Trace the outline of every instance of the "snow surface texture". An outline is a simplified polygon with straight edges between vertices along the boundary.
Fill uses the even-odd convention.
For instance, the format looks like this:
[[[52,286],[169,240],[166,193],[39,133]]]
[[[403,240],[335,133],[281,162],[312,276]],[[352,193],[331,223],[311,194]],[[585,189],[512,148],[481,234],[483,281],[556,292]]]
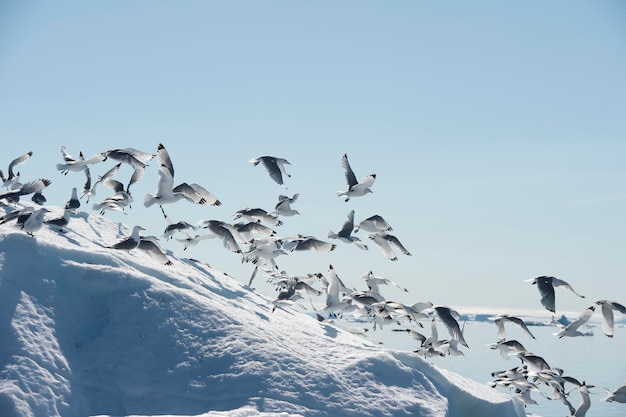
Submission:
[[[281,416],[495,416],[524,416],[523,403],[484,385],[435,367],[411,352],[392,351],[287,307],[279,307],[273,312],[270,300],[203,263],[170,255],[173,266],[160,265],[142,251],[126,252],[105,248],[130,234],[130,227],[82,212],[74,217],[66,234],[45,226],[31,238],[11,224],[0,225],[0,417],[53,416],[124,415]]]

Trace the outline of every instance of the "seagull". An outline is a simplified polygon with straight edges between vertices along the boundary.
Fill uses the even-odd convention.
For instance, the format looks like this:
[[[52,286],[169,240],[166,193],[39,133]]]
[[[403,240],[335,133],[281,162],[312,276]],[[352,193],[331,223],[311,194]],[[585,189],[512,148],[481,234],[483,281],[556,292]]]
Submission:
[[[13,169],[16,165],[22,164],[29,160],[32,155],[32,151],[27,153],[16,158],[9,164],[8,171],[8,177],[5,177],[1,169],[0,172],[0,178],[3,182],[3,186],[8,189],[12,189],[14,185],[17,185],[19,178],[19,173],[14,174]]]
[[[295,278],[291,278],[283,282],[279,288],[279,292],[277,298],[271,302],[274,306],[273,305],[272,312],[274,312],[278,305],[290,304],[298,300],[303,299],[303,297],[296,291],[298,282]]]
[[[186,238],[176,238],[176,240],[184,244],[184,246],[183,250],[186,250],[188,247],[197,245],[198,244],[200,240],[209,239],[211,239],[217,237],[215,234],[211,233],[208,234],[200,235],[197,234],[193,237],[190,235],[188,233]]]
[[[406,255],[411,257],[411,254],[401,243],[396,236],[390,234],[384,233],[381,234],[377,233],[372,233],[367,235],[372,241],[378,245],[385,256],[389,259],[393,261],[397,261],[398,259],[393,250],[392,246],[396,248]]]
[[[279,195],[278,200],[279,200],[275,207],[274,211],[269,213],[278,216],[280,215],[285,217],[297,215],[301,214],[298,211],[291,208],[291,204],[297,200],[300,195],[297,193],[290,197],[283,195]]]
[[[384,233],[392,231],[393,229],[385,219],[379,215],[374,215],[356,224],[354,230],[355,233],[362,229],[369,232],[374,233]]]
[[[456,318],[454,316],[458,317],[458,313],[448,307],[444,306],[435,306],[434,309],[437,314],[441,320],[448,329],[451,336],[464,346],[469,347],[465,340],[461,329],[458,323]]]
[[[105,153],[99,153],[94,155],[87,159],[85,159],[81,151],[79,155],[79,159],[77,160],[70,154],[69,154],[64,146],[61,147],[61,152],[64,160],[64,164],[57,164],[55,168],[65,175],[70,171],[79,172],[88,169],[88,165],[97,163],[105,161],[107,157]]]
[[[566,326],[555,320],[553,316],[552,321],[559,329],[559,332],[553,334],[561,338],[566,336],[568,337],[585,336],[585,334],[579,331],[578,328],[589,321],[595,310],[595,306],[591,306],[586,309],[579,315],[578,319],[572,322]]]
[[[607,397],[603,398],[602,401],[609,402],[613,402],[613,401],[621,403],[626,403],[626,382],[625,384],[618,388],[613,391],[608,390],[610,389],[605,389],[605,391],[607,395]]]
[[[29,182],[23,185],[19,188],[4,192],[5,193],[0,194],[0,200],[5,199],[14,202],[19,201],[19,196],[31,194],[42,190],[52,183],[51,181],[46,179],[38,179]]]
[[[126,192],[130,193],[129,189],[131,185],[139,181],[143,175],[148,162],[157,155],[154,154],[143,152],[133,148],[125,148],[121,149],[117,148],[105,152],[106,156],[117,161],[131,165],[134,170],[130,180],[126,188]]]
[[[179,231],[182,232],[186,232],[191,229],[192,230],[196,230],[197,227],[185,221],[179,221],[177,222],[168,224],[164,231],[163,237],[167,240],[171,239],[175,232]],[[170,219],[167,217],[166,215],[166,219]]]
[[[337,196],[344,196],[346,202],[350,200],[351,197],[363,196],[369,193],[372,193],[371,187],[376,179],[376,175],[372,174],[363,178],[359,183],[348,161],[347,153],[343,155],[342,162],[342,166],[345,171],[345,177],[347,182],[348,188],[346,191],[338,191]]]
[[[354,210],[349,212],[347,221],[345,222],[340,231],[336,233],[331,231],[328,232],[328,238],[338,239],[339,240],[346,243],[354,243],[358,247],[363,250],[368,250],[368,247],[364,244],[361,241],[358,237],[352,235],[352,231],[354,228]]]
[[[138,226],[134,226],[132,232],[130,236],[118,242],[111,246],[106,247],[112,249],[124,250],[130,253],[131,250],[138,247],[141,239],[139,233],[142,230],[146,230],[142,227],[137,225]]]
[[[29,235],[34,237],[34,233],[42,228],[44,219],[45,213],[49,212],[49,210],[45,208],[40,208],[32,213],[23,223],[21,229]]]
[[[509,322],[515,324],[521,328],[525,334],[534,339],[536,339],[534,335],[530,331],[523,320],[517,317],[511,316],[507,314],[503,314],[488,318],[495,323],[498,329],[498,340],[505,340],[506,338],[504,323]]]
[[[312,236],[306,236],[298,234],[298,235],[288,237],[282,239],[283,243],[282,248],[287,251],[293,252],[294,251],[314,250],[317,252],[328,252],[333,251],[336,247],[336,245],[332,243],[320,240]]]
[[[47,220],[44,221],[45,224],[50,225],[56,226],[59,230],[63,232],[64,231],[64,227],[68,225],[70,220],[70,215],[72,212],[72,210],[66,208],[62,217],[53,219]]]
[[[67,201],[64,208],[67,210],[70,210],[75,213],[80,206],[81,204],[79,199],[77,195],[77,188],[73,186],[71,198]]]
[[[231,230],[232,226],[227,223],[217,220],[204,220],[199,223],[199,227],[208,228],[211,232],[213,236],[211,237],[216,237],[220,238],[223,242],[224,247],[225,247],[232,252],[239,253],[243,253],[236,241]]]
[[[255,240],[254,234],[262,238],[267,238],[272,237],[277,233],[272,229],[259,223],[251,221],[246,223],[240,222],[230,225],[229,226],[231,231],[238,242],[245,243],[253,243]]]
[[[591,404],[590,399],[589,393],[589,389],[595,387],[592,385],[586,385],[584,381],[583,381],[582,385],[578,387],[579,391],[581,394],[582,400],[578,407],[573,414],[573,417],[585,417],[587,412],[589,409]]]
[[[372,271],[367,272],[360,277],[365,280],[370,290],[374,291],[378,291],[378,285],[392,285],[396,287],[405,292],[409,292],[406,288],[401,286],[393,281],[387,278],[379,277],[375,276]]]
[[[254,166],[257,166],[261,162],[268,172],[270,176],[275,182],[284,187],[287,188],[284,184],[283,175],[290,177],[290,175],[286,172],[285,167],[286,164],[290,165],[290,163],[285,159],[272,156],[262,156],[255,158],[251,159],[247,162],[253,163]]]
[[[526,366],[529,373],[535,373],[551,368],[545,360],[545,359],[537,355],[531,353],[527,351],[519,351],[508,355],[518,357],[521,361]]]
[[[598,300],[594,303],[601,306],[602,318],[602,328],[605,335],[611,339],[614,335],[614,319],[613,310],[618,311],[623,314],[626,314],[626,307],[623,305],[614,301],[604,300]]]
[[[508,340],[500,339],[498,342],[487,345],[492,349],[500,351],[501,355],[504,359],[510,359],[511,353],[522,352],[526,351],[525,347],[521,343],[516,340],[512,339],[513,340]]]
[[[527,280],[526,281],[532,284],[536,284],[541,296],[541,303],[548,311],[555,312],[555,296],[554,287],[560,286],[572,292],[581,298],[585,298],[585,297],[575,292],[571,286],[566,281],[550,276],[541,276]]]
[[[157,202],[163,211],[163,204],[173,203],[183,198],[195,204],[204,204],[208,203],[215,206],[221,205],[221,202],[209,192],[198,184],[188,184],[184,182],[173,188],[174,169],[168,153],[163,144],[158,144],[157,158],[159,165],[159,180],[156,195],[146,194],[144,200],[144,207],[150,207]]]
[[[115,175],[119,170],[121,166],[121,162],[110,169],[104,174],[100,176],[96,182],[91,186],[85,185],[84,189],[86,190],[83,195],[83,198],[86,194],[87,198],[86,202],[89,202],[90,198],[96,196],[96,188],[99,183],[102,183],[116,192],[121,190],[122,191],[124,190],[124,186],[118,181],[112,180],[111,177]]]
[[[237,211],[233,216],[235,220],[242,218],[248,221],[257,222],[261,222],[269,224],[273,226],[280,226],[284,223],[276,216],[271,214],[264,210],[260,208],[245,208]]]

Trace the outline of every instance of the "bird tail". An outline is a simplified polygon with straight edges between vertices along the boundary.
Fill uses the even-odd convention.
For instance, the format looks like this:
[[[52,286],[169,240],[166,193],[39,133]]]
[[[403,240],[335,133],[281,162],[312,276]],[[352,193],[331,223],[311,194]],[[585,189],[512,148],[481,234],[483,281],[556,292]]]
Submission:
[[[156,197],[148,193],[147,192],[144,198],[144,205],[145,207],[149,207],[153,205],[157,201]]]

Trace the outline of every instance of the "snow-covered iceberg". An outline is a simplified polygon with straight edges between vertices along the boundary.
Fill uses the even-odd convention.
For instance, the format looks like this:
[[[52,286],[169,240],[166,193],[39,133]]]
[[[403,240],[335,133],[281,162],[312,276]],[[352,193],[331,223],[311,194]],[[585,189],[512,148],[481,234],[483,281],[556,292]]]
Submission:
[[[326,416],[524,416],[523,403],[488,387],[439,368],[409,352],[393,351],[289,308],[273,309],[269,299],[199,261],[171,256],[173,266],[162,266],[140,250],[129,253],[106,248],[130,232],[130,228],[98,216],[81,213],[72,219],[66,234],[45,227],[31,237],[10,224],[0,225],[0,416],[82,417],[92,415],[263,416],[280,415]]]

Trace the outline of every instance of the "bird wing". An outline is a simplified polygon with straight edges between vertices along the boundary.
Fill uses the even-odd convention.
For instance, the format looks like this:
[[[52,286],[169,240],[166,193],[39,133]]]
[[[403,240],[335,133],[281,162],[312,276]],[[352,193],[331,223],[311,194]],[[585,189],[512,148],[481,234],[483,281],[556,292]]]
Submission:
[[[157,189],[157,196],[170,196],[173,192],[173,177],[169,169],[165,166],[161,165],[158,172],[159,178]]]
[[[275,157],[265,156],[260,158],[263,165],[273,180],[280,185],[284,184],[283,180],[282,173],[278,165]]]
[[[181,183],[172,190],[175,193],[182,193],[185,198],[190,201],[196,204],[204,204],[208,203],[212,205],[220,205],[221,203],[217,198],[205,189],[197,184],[193,184]]]
[[[534,339],[536,339],[534,335],[532,334],[523,320],[517,317],[511,316],[506,316],[506,319],[515,324],[521,328],[525,334]]]
[[[352,169],[349,164],[347,154],[344,154],[344,155],[342,159],[342,167],[344,168],[345,172],[345,177],[348,185],[348,189],[350,189],[354,186],[358,184],[358,182],[354,173]]]
[[[314,238],[309,238],[298,242],[294,250],[314,250],[318,252],[328,252],[333,251],[336,247],[336,245],[332,243],[324,241]]]
[[[378,245],[384,255],[389,259],[393,261],[397,261],[398,259],[392,249],[387,240],[383,239],[380,235],[376,234],[369,234],[368,237],[374,241],[374,243]]]
[[[173,264],[171,260],[168,257],[165,252],[151,236],[141,237],[138,248],[144,251],[150,255],[154,259],[160,263],[169,266]]]
[[[64,160],[65,162],[70,164],[76,162],[75,158],[68,152],[64,146],[61,147],[61,152]],[[12,162],[12,164],[17,160],[17,159]],[[24,155],[21,157],[20,157],[21,159]]]
[[[613,337],[614,331],[614,319],[613,310],[611,306],[607,303],[602,303],[601,307],[602,317],[602,327],[604,334],[608,337]]]
[[[457,321],[451,314],[449,309],[444,307],[435,307],[435,310],[441,320],[448,329],[451,336],[464,346],[469,347],[464,339],[463,334]]]
[[[389,224],[384,218],[379,215],[374,215],[365,220],[371,221],[377,229],[384,232],[393,230],[391,226]]]
[[[341,237],[348,237],[351,235],[352,231],[354,228],[354,210],[353,210],[348,213],[347,221],[346,221],[343,225],[341,229],[337,234]]]
[[[14,159],[9,165],[8,169],[8,173],[9,179],[13,178],[14,176],[13,170],[14,166],[25,163],[32,155],[32,151],[29,152]]]
[[[157,150],[157,161],[159,165],[160,170],[164,169],[168,171],[173,180],[174,174],[174,169],[169,154],[163,145],[159,143]]]
[[[535,281],[541,296],[541,304],[548,310],[555,313],[555,294],[550,277],[539,277]]]
[[[381,237],[389,242],[394,246],[399,249],[402,253],[406,255],[411,256],[411,254],[401,243],[396,236],[388,234],[383,234],[385,235],[381,235]]]
[[[575,330],[577,329],[584,324],[590,319],[593,314],[595,310],[596,309],[592,306],[584,310],[580,315],[577,320],[576,320],[572,322],[567,326],[566,325],[567,330]]]

